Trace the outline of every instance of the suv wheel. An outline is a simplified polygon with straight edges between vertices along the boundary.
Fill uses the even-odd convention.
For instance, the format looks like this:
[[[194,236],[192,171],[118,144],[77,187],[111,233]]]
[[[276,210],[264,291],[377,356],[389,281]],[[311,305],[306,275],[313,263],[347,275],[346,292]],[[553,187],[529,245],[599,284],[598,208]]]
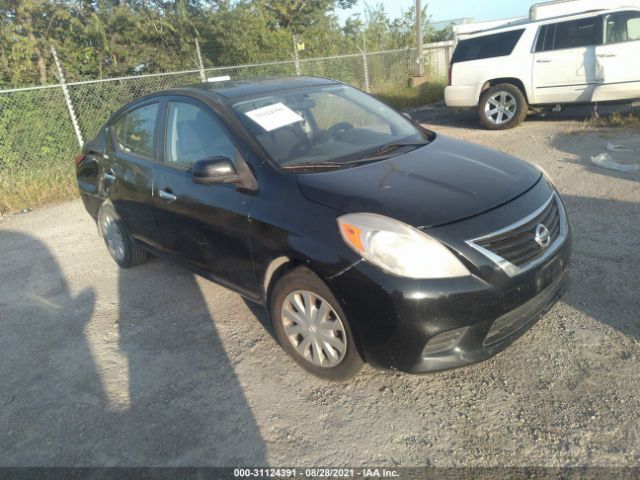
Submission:
[[[513,128],[517,126],[526,118],[528,111],[528,104],[521,90],[517,87],[511,84],[499,84],[483,92],[480,100],[479,109],[480,119],[481,123],[485,128],[493,130],[504,130]]]
[[[363,363],[354,341],[349,324],[337,300],[326,285],[315,274],[304,268],[297,268],[284,276],[275,286],[271,295],[270,310],[274,330],[281,346],[298,364],[311,373],[319,377],[332,380],[345,380],[354,376],[362,368]]]
[[[103,204],[100,209],[98,217],[98,225],[99,231],[105,241],[108,250],[112,258],[120,267],[129,268],[139,265],[145,262],[147,258],[147,252],[137,245],[130,235],[124,224],[111,204]]]

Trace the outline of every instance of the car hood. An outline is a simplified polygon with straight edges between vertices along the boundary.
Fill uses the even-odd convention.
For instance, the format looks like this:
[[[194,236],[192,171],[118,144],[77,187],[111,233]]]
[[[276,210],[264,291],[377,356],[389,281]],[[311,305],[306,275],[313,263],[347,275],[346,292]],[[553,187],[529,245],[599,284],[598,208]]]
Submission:
[[[416,227],[432,227],[449,223],[483,213],[504,204],[526,192],[541,178],[541,172],[532,165],[509,155],[477,145],[438,135],[431,143],[415,150],[383,161],[330,172],[297,175],[298,182],[304,196],[314,202],[338,209],[346,213],[363,212],[377,213],[400,220]]]

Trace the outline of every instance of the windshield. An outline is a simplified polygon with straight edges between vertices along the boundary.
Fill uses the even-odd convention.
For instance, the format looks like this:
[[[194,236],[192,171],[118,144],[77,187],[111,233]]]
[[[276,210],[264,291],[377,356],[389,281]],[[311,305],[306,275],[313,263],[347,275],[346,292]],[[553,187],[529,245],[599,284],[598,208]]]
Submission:
[[[328,86],[279,92],[273,95],[240,102],[232,106],[241,119],[273,159],[281,168],[290,169],[320,167],[338,168],[367,161],[375,161],[419,147],[429,141],[428,134],[420,130],[400,114],[366,94],[346,85]]]

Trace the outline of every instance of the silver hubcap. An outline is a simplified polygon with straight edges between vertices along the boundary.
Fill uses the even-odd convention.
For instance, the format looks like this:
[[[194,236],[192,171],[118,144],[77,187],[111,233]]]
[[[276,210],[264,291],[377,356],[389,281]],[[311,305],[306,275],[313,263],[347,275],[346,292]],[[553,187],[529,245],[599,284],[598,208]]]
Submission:
[[[488,120],[496,125],[500,125],[508,122],[516,115],[517,107],[518,107],[516,98],[508,92],[504,91],[500,91],[489,97],[485,105],[485,114]]]
[[[290,343],[303,358],[312,364],[323,367],[333,367],[339,364],[344,358],[347,348],[347,337],[343,323],[332,307],[326,300],[314,293],[306,290],[296,290],[287,295],[282,306],[281,320],[286,335]]]
[[[109,251],[113,258],[119,261],[124,260],[125,250],[122,233],[116,221],[109,215],[104,215],[101,223],[102,229],[102,233]]]

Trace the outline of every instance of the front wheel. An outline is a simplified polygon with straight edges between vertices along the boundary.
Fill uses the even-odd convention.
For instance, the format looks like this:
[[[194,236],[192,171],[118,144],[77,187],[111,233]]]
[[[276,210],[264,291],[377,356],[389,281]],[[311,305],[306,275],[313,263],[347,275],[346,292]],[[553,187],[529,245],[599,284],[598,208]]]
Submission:
[[[480,101],[479,108],[480,122],[485,128],[493,130],[504,130],[513,128],[517,126],[526,118],[528,111],[528,103],[522,91],[517,87],[511,84],[499,84],[483,92]]]
[[[311,373],[321,378],[333,380],[345,380],[354,376],[362,368],[363,362],[358,351],[347,319],[338,301],[321,279],[305,268],[297,268],[284,276],[275,286],[271,295],[270,310],[274,330],[281,346],[298,364]]]

